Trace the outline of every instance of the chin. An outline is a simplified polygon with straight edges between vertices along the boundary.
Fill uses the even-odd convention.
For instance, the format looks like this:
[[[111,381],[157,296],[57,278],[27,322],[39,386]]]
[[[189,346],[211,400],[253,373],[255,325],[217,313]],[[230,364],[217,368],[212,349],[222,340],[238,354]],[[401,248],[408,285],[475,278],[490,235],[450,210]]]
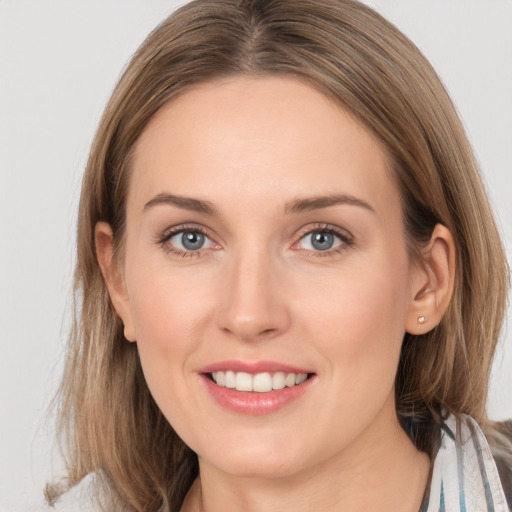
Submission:
[[[289,435],[288,440],[279,442],[275,440],[266,442],[261,439],[259,443],[250,442],[246,438],[237,443],[232,442],[227,445],[222,444],[212,451],[212,445],[204,452],[204,456],[199,455],[199,460],[204,462],[227,474],[247,478],[278,478],[290,476],[299,470],[304,463],[303,450],[294,443],[290,443]]]

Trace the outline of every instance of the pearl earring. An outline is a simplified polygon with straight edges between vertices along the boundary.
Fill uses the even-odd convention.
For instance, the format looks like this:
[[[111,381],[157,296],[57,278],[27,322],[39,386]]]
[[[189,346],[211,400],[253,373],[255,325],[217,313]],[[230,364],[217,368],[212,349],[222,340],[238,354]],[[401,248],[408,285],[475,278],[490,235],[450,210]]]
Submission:
[[[417,318],[418,325],[423,326],[426,322],[426,318],[425,316],[421,316]]]

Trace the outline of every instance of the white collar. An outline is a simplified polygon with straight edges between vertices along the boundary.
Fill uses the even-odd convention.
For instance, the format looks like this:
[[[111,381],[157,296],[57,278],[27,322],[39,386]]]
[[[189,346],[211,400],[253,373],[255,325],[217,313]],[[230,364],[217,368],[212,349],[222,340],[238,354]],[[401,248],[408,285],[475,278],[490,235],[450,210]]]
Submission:
[[[460,419],[450,416],[444,420],[441,433],[440,447],[434,461],[428,501],[421,509],[426,512],[509,512],[509,510],[496,465],[485,437],[476,422],[470,416],[462,415]]]

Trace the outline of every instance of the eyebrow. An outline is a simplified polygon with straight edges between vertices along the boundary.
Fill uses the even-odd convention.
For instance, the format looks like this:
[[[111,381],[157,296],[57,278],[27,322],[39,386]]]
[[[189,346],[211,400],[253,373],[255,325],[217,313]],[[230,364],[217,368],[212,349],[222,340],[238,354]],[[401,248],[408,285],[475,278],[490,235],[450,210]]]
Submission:
[[[353,196],[344,194],[335,194],[337,195],[318,196],[302,198],[298,198],[286,204],[285,209],[285,214],[291,214],[311,211],[338,205],[348,205],[361,207],[375,214],[374,208],[366,202]],[[213,204],[208,201],[166,193],[160,193],[145,204],[143,210],[144,212],[153,207],[159,205],[171,205],[183,209],[205,214],[213,217],[217,212]]]
[[[373,207],[365,201],[350,195],[340,194],[334,194],[336,195],[319,196],[302,198],[298,198],[288,203],[285,208],[285,213],[290,214],[311,211],[337,205],[348,205],[361,207],[373,213],[376,213]]]
[[[159,205],[171,205],[183,209],[197,212],[212,216],[216,214],[216,210],[214,206],[211,202],[188,197],[181,196],[165,193],[160,193],[144,205],[143,212],[144,212],[153,207]]]

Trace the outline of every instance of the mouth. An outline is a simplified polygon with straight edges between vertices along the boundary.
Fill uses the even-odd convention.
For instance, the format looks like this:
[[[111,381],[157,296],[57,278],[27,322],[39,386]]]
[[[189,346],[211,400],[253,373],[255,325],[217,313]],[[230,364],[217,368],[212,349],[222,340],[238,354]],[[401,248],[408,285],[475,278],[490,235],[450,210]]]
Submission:
[[[288,372],[281,371],[273,372],[264,372],[253,374],[247,372],[230,370],[224,371],[219,370],[207,373],[206,376],[214,383],[218,386],[243,392],[267,393],[297,386],[299,386],[314,375],[310,373]]]
[[[311,394],[308,390],[313,388],[317,380],[317,374],[312,372],[308,369],[297,367],[274,361],[261,361],[251,362],[235,360],[214,363],[200,369],[199,373],[209,395],[221,406],[239,414],[259,415],[272,413],[300,401],[302,396]]]

